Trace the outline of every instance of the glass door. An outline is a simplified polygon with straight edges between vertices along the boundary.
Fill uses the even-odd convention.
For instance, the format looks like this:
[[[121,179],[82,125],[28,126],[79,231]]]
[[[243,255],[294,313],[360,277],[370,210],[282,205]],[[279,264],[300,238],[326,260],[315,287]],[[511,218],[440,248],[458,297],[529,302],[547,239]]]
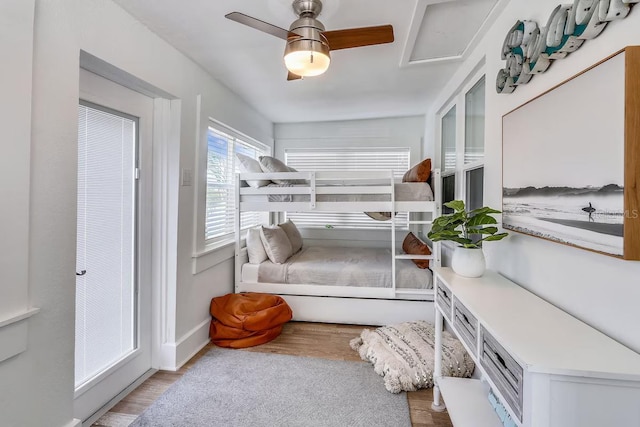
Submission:
[[[78,207],[77,238],[75,384],[77,388],[123,359],[136,349],[136,226],[136,185],[137,119],[84,104],[79,106],[78,161]]]
[[[75,374],[74,417],[90,424],[131,386],[151,372],[151,220],[152,192],[151,144],[153,109],[153,99],[81,69],[80,74],[80,91],[82,98],[78,107],[78,159]]]

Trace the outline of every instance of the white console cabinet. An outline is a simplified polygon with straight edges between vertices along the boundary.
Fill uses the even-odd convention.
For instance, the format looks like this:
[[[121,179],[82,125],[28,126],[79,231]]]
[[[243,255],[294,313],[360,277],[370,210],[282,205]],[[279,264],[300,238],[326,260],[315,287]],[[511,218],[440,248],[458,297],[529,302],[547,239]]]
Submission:
[[[455,427],[503,426],[489,402],[487,389],[480,384],[480,380],[442,377],[440,364],[443,318],[448,323],[475,361],[476,367],[519,427],[594,427],[611,426],[640,427],[640,355],[498,274],[489,270],[481,278],[465,278],[457,275],[448,268],[435,268],[436,339],[434,409],[439,408],[441,392],[447,405],[451,419]]]

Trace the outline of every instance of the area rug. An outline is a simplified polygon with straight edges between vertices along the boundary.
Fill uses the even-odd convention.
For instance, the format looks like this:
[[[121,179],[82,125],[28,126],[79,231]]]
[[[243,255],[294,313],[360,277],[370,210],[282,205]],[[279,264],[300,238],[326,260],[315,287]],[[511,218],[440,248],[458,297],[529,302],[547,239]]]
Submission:
[[[290,356],[214,348],[205,355],[130,425],[134,427],[193,427],[298,426],[302,427],[313,426],[411,426],[406,394],[395,395],[387,392],[380,380],[367,363],[325,360],[317,358]]]
[[[358,338],[351,340],[350,344],[353,349],[359,352],[361,358],[372,363],[376,373],[384,377],[384,383],[387,390],[394,393],[432,387],[433,381],[435,330],[433,325],[425,321],[414,321],[378,328],[374,330],[365,329]],[[442,370],[444,376],[463,377],[470,377],[476,366],[460,341],[447,332],[443,330],[442,341]]]

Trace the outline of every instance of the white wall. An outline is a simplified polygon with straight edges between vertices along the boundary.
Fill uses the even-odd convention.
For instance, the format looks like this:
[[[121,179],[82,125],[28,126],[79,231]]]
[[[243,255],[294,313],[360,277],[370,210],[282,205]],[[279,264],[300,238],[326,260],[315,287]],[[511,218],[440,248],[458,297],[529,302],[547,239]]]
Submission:
[[[0,126],[4,130],[1,145],[2,152],[9,154],[0,156],[0,198],[3,202],[0,211],[0,224],[2,224],[2,237],[0,241],[0,269],[3,273],[3,279],[0,285],[2,297],[0,301],[0,322],[5,318],[27,308],[27,293],[24,285],[28,279],[28,254],[29,168],[31,121],[31,103],[34,5],[35,1],[0,3],[0,50],[4,58],[0,73],[0,92],[4,95],[0,107]]]
[[[17,292],[29,296],[29,303],[43,310],[29,321],[28,350],[0,364],[0,425],[10,427],[68,426],[72,424],[75,281],[76,194],[78,77],[80,49],[175,97],[171,108],[179,115],[174,143],[179,156],[168,160],[181,168],[196,170],[196,122],[212,116],[265,143],[272,143],[272,124],[235,95],[109,0],[76,0],[60,1],[36,0],[32,108],[31,117],[19,102],[13,110],[12,120],[19,124],[31,121],[30,185],[21,173],[10,178],[30,200],[29,229],[25,230],[16,222],[17,239],[29,239],[29,283],[19,278]],[[165,339],[176,346],[188,333],[209,320],[208,308],[210,297],[228,292],[231,288],[232,267],[230,261],[220,264],[198,276],[191,274],[191,258],[193,245],[194,187],[179,187],[175,180],[169,184],[177,190],[177,237],[174,241],[178,255],[174,278],[169,278],[176,300]],[[30,168],[23,150],[9,151],[3,144],[2,159],[20,166],[22,172]],[[196,97],[201,94],[211,107],[197,118]],[[2,51],[8,62],[20,59],[20,47]],[[24,100],[30,96],[25,88],[20,93]],[[3,207],[14,202],[10,195],[9,201],[3,199]],[[189,346],[202,343],[186,339]],[[11,4],[19,4],[24,0],[9,0]],[[16,199],[17,206],[24,206],[22,199]]]
[[[635,350],[640,352],[640,311],[637,306],[640,299],[640,263],[621,260],[515,233],[505,240],[485,245],[489,267],[495,269],[545,299]],[[494,87],[495,75],[505,64],[499,57],[505,34],[517,20],[532,19],[542,26],[546,24],[549,14],[559,2],[551,0],[512,0],[481,42],[440,94],[433,110],[429,113],[431,126],[427,145],[433,145],[435,138],[432,119],[436,112],[457,89],[476,64],[486,55],[487,95],[486,101],[485,168],[485,204],[499,208],[501,204],[502,147],[501,118],[506,113],[523,103],[627,45],[640,44],[640,7],[636,6],[625,20],[611,22],[598,38],[588,41],[576,52],[561,60],[555,61],[546,73],[534,77],[529,84],[520,86],[513,94],[496,94]],[[584,149],[606,150],[606,141],[591,141]],[[544,164],[539,168],[544,174]],[[539,136],[544,137],[544,128]]]
[[[386,118],[359,120],[295,123],[278,123],[274,125],[275,143],[275,156],[284,160],[284,152],[287,148],[314,147],[328,148],[337,147],[409,147],[411,151],[411,163],[415,164],[422,160],[423,150],[422,141],[424,133],[425,116]]]

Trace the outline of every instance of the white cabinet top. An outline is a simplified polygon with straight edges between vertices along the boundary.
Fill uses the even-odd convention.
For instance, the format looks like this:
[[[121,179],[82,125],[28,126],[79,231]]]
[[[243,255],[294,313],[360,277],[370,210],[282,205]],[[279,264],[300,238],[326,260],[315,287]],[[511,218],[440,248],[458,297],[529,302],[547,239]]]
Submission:
[[[434,268],[436,272],[459,300],[522,366],[532,372],[640,381],[640,355],[628,348],[500,275],[489,270],[481,278],[466,278],[457,275],[449,268]]]

